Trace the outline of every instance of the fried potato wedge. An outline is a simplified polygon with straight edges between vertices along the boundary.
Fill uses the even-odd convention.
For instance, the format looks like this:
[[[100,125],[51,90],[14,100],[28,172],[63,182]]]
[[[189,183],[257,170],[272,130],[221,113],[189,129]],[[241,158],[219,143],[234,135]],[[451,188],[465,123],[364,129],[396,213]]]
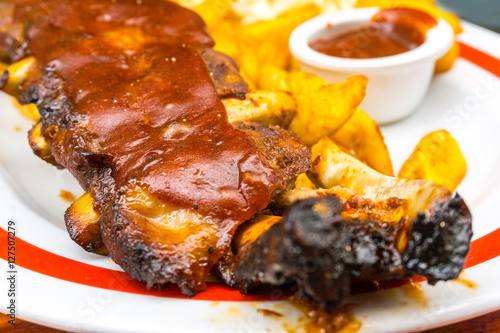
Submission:
[[[284,90],[292,92],[294,95],[298,95],[306,93],[312,89],[317,89],[328,84],[328,82],[313,74],[297,69],[290,71],[285,70],[276,66],[269,66],[269,65],[262,68],[262,77],[260,78],[259,85],[261,89],[274,90]]]
[[[403,165],[398,176],[407,179],[419,179],[429,181],[446,187],[449,191],[453,193],[466,175],[467,167],[466,161],[455,139],[446,130],[439,130],[431,133],[422,138],[409,158]]]
[[[456,39],[451,49],[441,58],[436,62],[435,69],[435,73],[443,73],[449,71],[453,66],[455,62],[458,58],[460,55],[460,46]]]
[[[211,33],[216,43],[215,50],[226,54],[230,56],[239,64],[241,74],[254,86],[259,87],[258,82],[263,75],[262,69],[267,66],[282,69],[288,68],[290,64],[291,56],[287,46],[275,43],[263,38],[258,39],[246,37],[243,31],[244,27],[232,20],[228,20],[211,29]]]
[[[259,76],[261,66],[260,62],[258,49],[253,45],[243,43],[238,44],[238,53],[235,58],[235,60],[238,64],[241,72],[244,73],[245,77],[255,86]]]
[[[384,138],[377,123],[364,112],[358,108],[354,114],[345,125],[340,128],[331,138],[335,142],[353,156],[366,164],[375,170],[385,175],[393,177],[394,175],[393,167],[387,147],[384,142]]]
[[[305,173],[298,176],[295,181],[295,188],[297,189],[301,188],[310,189],[317,189],[316,185],[310,180],[306,173]]]
[[[233,20],[222,20],[215,26],[210,28],[210,34],[215,41],[214,51],[215,50],[225,54],[229,56],[235,60],[238,58],[240,50],[239,49],[239,39],[237,39],[237,35],[241,28],[240,24]]]
[[[28,133],[28,139],[31,147],[34,153],[42,159],[50,163],[56,163],[51,151],[50,146],[50,141],[42,135],[42,122],[37,122]]]
[[[309,79],[300,81],[296,79],[291,79],[290,84],[292,92],[296,97],[298,106],[297,115],[292,122],[289,129],[296,134],[301,137],[306,145],[311,146],[324,136],[329,136],[334,134],[338,130],[351,118],[362,101],[366,93],[367,78],[363,76],[353,76],[344,82],[333,84],[329,84],[321,85],[321,79],[308,77]]]
[[[93,209],[94,201],[90,193],[85,193],[68,208],[65,214],[65,221],[68,232],[71,238],[84,249],[90,252],[102,255],[107,255],[108,252],[103,242],[99,222],[100,215]]]
[[[232,9],[230,5],[228,0],[206,0],[202,2],[191,8],[201,16],[208,27],[211,27],[216,25],[223,19],[227,17],[236,15]]]
[[[293,8],[281,14],[273,20],[262,21],[243,26],[242,32],[245,38],[248,38],[260,40],[265,39],[273,43],[287,46],[290,35],[295,28],[302,23],[320,14],[322,10],[315,4],[311,3],[295,8]]]
[[[266,90],[272,90],[291,91],[288,84],[289,74],[286,70],[277,66],[271,65],[266,65],[262,67],[260,75],[256,83],[259,89]]]
[[[295,70],[290,73],[288,77],[288,85],[291,92],[295,95],[299,95],[307,93],[310,90],[316,90],[328,84],[328,82],[321,78],[313,74],[309,73],[305,71]]]
[[[34,57],[29,57],[12,64],[7,67],[7,70],[9,74],[8,80],[2,91],[6,92],[6,93],[17,98],[20,97],[20,86],[22,83],[28,76],[29,71],[36,65],[36,61]]]
[[[24,117],[34,121],[38,121],[40,117],[36,105],[32,104],[21,105],[18,101],[21,91],[21,86],[28,76],[30,71],[35,67],[36,61],[34,57],[29,57],[9,65],[0,62],[0,71],[5,73],[3,80],[7,80],[0,83],[0,85],[4,92],[11,95],[11,101]]]
[[[386,200],[392,198],[396,198],[406,200],[411,200],[411,206],[408,212],[410,221],[414,219],[418,213],[423,212],[429,207],[432,207],[431,203],[437,200],[442,200],[449,201],[451,198],[451,194],[446,187],[423,180],[414,180],[400,179],[384,175],[372,169],[343,151],[330,138],[324,138],[312,147],[312,165],[310,173],[321,187],[328,189],[337,186],[344,187],[365,198],[377,202]]]
[[[36,105],[31,103],[25,105],[21,105],[16,98],[12,97],[11,96],[11,100],[14,105],[19,111],[22,115],[28,119],[35,121],[38,121],[40,117],[38,110]]]
[[[265,125],[279,125],[285,128],[289,125],[296,113],[297,105],[294,97],[285,92],[275,91],[258,91],[247,93],[244,101],[236,98],[224,99],[222,101],[227,111],[229,123],[239,123],[245,121],[252,121],[261,123]]]
[[[34,121],[38,121],[40,117],[36,105],[32,104],[21,105],[18,101],[20,95],[22,83],[26,80],[30,71],[36,66],[36,59],[33,57],[29,57],[9,65],[0,63],[0,70],[8,72],[7,80],[1,89],[11,96],[11,101],[24,117]]]

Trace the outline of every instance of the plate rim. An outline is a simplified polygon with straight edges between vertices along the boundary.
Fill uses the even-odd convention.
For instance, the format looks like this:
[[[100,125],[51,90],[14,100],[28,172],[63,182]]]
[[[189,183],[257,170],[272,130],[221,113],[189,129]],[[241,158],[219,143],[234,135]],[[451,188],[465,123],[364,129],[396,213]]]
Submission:
[[[463,22],[464,26],[464,33],[471,32],[477,32],[480,34],[487,34],[488,36],[496,38],[500,41],[500,34],[491,31],[467,22]],[[23,316],[23,320],[34,322],[41,324],[45,326],[62,329],[66,329],[68,328],[57,324],[50,321],[44,321],[42,317],[38,316],[35,314],[31,314],[26,313],[26,316]],[[437,323],[424,329],[429,329],[449,324],[483,315],[490,312],[500,309],[500,299],[498,305],[498,306],[489,310],[483,311],[480,313],[474,314],[470,316],[461,318],[444,323]],[[471,42],[470,40],[464,41],[463,42],[459,35],[459,41],[466,47],[470,47],[477,51],[487,54],[489,53],[482,47],[478,49],[476,43]],[[9,184],[5,189],[1,187],[0,191],[13,191]],[[489,55],[495,58],[500,62],[500,53],[498,54],[491,54]],[[0,252],[0,257],[4,263],[5,261],[5,251]],[[0,227],[0,237],[3,237],[2,232],[6,233],[3,227]],[[499,72],[491,72],[500,78],[500,67],[498,67]],[[78,285],[85,288],[89,287],[96,288],[95,286],[82,285]],[[44,275],[44,276],[55,279],[59,278],[48,275]],[[498,233],[500,236],[500,229],[497,230],[492,233]],[[31,208],[27,207],[21,202],[24,208],[29,209]],[[47,224],[53,224],[49,221],[45,221]],[[4,173],[0,177],[4,179]],[[90,264],[84,262],[80,262],[88,265]],[[499,255],[491,259],[498,258]],[[486,262],[484,262],[477,264],[480,265]],[[249,300],[250,303],[255,300]],[[0,302],[3,306],[3,300]],[[201,301],[213,301],[204,299],[206,300]],[[19,307],[18,315],[20,311],[21,311]],[[29,268],[23,268],[29,270]],[[3,309],[0,312],[4,312]],[[99,268],[102,269],[107,269],[105,268]],[[47,251],[42,248],[42,250]]]

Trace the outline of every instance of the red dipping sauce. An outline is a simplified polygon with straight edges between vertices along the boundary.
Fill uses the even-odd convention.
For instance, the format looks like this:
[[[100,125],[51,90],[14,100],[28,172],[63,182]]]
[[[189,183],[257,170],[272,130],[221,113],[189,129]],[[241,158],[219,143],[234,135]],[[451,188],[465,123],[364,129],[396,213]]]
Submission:
[[[408,8],[393,8],[381,11],[373,17],[371,21],[361,27],[339,34],[333,35],[327,31],[334,27],[328,27],[324,36],[320,37],[308,44],[311,48],[321,53],[332,56],[341,58],[364,59],[385,57],[400,54],[416,48],[425,42],[427,31],[438,25],[436,19],[426,13],[419,10]]]

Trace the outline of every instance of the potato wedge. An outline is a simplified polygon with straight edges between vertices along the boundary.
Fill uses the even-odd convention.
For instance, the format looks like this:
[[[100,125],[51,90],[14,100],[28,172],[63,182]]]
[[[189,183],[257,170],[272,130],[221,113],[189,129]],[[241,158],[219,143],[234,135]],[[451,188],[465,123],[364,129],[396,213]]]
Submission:
[[[262,69],[267,66],[284,70],[290,66],[291,56],[287,46],[282,45],[275,43],[263,38],[258,39],[246,37],[243,31],[243,27],[234,21],[229,20],[222,22],[220,26],[217,26],[211,29],[211,33],[216,43],[215,49],[232,57],[238,64],[242,73],[252,86],[259,87],[259,81],[263,74]]]
[[[466,175],[467,167],[466,161],[455,139],[445,130],[439,130],[431,133],[425,136],[419,143],[409,158],[403,165],[398,176],[407,179],[417,179],[426,180],[446,187],[449,191],[453,193]]]
[[[238,33],[240,32],[241,26],[236,21],[230,20],[222,20],[217,25],[210,28],[209,30],[211,35],[215,42],[214,49],[231,57],[236,60],[238,58],[240,51]]]
[[[300,175],[296,178],[295,185],[295,189],[303,188],[304,189],[310,189],[314,190],[317,189],[316,185],[310,180],[306,173]]]
[[[222,101],[227,111],[229,122],[234,124],[245,121],[253,121],[268,125],[279,125],[286,128],[291,122],[297,111],[297,105],[294,97],[285,92],[275,91],[257,91],[246,94],[246,99],[242,100],[234,98],[228,99],[223,99]]]
[[[50,143],[42,134],[42,122],[37,122],[28,133],[28,138],[32,149],[36,155],[45,160],[53,160],[52,153],[50,147]]]
[[[247,38],[261,40],[265,39],[269,41],[280,45],[287,46],[290,35],[295,28],[302,23],[320,14],[322,10],[315,4],[311,3],[295,8],[289,10],[283,13],[273,20],[262,21],[243,26],[242,32],[246,39]]]
[[[191,8],[201,16],[208,27],[216,26],[222,19],[231,15],[235,15],[230,5],[228,0],[206,0],[202,2]]]
[[[261,70],[260,76],[257,83],[258,88],[264,90],[273,90],[290,91],[288,83],[289,73],[285,70],[279,67],[272,65],[264,65]]]
[[[85,193],[69,207],[65,214],[65,222],[70,236],[75,242],[88,251],[91,252],[102,255],[107,255],[108,251],[103,243],[99,222],[100,215],[93,209],[94,201],[90,193]]]
[[[459,42],[455,41],[451,49],[441,58],[436,62],[435,69],[435,73],[443,73],[449,71],[453,66],[457,59],[460,55],[460,47]]]
[[[295,95],[299,95],[307,93],[311,90],[316,90],[328,84],[328,82],[321,78],[313,74],[309,73],[305,71],[298,70],[294,70],[289,73],[288,80],[288,86],[290,91]]]
[[[287,45],[282,45],[278,44],[265,40],[259,40],[251,46],[255,47],[258,52],[260,66],[270,65],[279,68],[283,69],[287,69],[290,65],[291,59],[291,54]]]
[[[431,203],[437,200],[447,200],[451,199],[451,194],[446,187],[422,180],[410,180],[402,179],[386,176],[372,169],[341,150],[330,138],[322,138],[312,149],[312,166],[310,172],[320,186],[327,189],[337,186],[344,187],[350,190],[364,198],[377,202],[395,198],[406,200],[411,200],[411,206],[408,212],[409,216],[409,221],[413,220],[419,212],[424,212],[428,207],[432,207]]]
[[[17,98],[20,97],[20,86],[23,82],[28,76],[28,72],[36,65],[36,61],[34,57],[29,57],[12,64],[7,67],[9,74],[8,80],[3,90],[6,93]]]
[[[365,112],[358,108],[355,113],[344,126],[343,126],[333,135],[330,138],[338,144],[354,157],[363,162],[375,170],[385,175],[393,177],[394,175],[393,167],[387,147],[384,142],[384,138],[376,122],[368,116]]]
[[[251,82],[258,86],[259,79],[262,75],[262,68],[266,66],[272,66],[276,68],[284,69],[288,67],[290,62],[290,52],[285,47],[265,41],[243,39],[237,44],[238,52],[235,56],[235,61],[240,65],[240,70],[246,73]],[[243,37],[239,36],[240,40]]]
[[[333,84],[320,85],[320,81],[314,78],[308,81],[312,83],[307,86],[307,82],[292,81],[291,86],[292,91],[296,97],[298,106],[297,115],[292,122],[289,129],[293,132],[301,137],[305,144],[311,146],[324,136],[332,135],[346,123],[351,118],[363,99],[366,93],[367,78],[363,76],[353,76],[344,82]]]
[[[245,73],[245,78],[247,79],[255,86],[259,76],[261,67],[258,49],[253,45],[245,43],[239,43],[238,48],[238,53],[235,58],[235,60],[239,66],[241,72]]]
[[[37,107],[35,104],[31,104],[21,105],[16,98],[12,97],[11,96],[11,100],[14,105],[20,112],[23,116],[29,119],[34,121],[38,121],[40,117]]]

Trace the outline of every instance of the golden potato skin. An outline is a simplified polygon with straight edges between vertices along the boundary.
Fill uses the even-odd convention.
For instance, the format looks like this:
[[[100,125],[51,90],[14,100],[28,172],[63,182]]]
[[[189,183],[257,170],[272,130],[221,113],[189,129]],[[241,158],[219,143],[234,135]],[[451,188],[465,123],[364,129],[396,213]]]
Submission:
[[[394,176],[393,167],[389,152],[385,143],[384,138],[377,123],[364,112],[358,108],[351,119],[334,134],[330,138],[349,153],[375,170],[387,176]]]
[[[243,100],[235,98],[225,99],[222,100],[227,112],[229,122],[235,124],[247,121],[257,122],[266,125],[278,125],[284,128],[288,127],[292,120],[295,116],[297,111],[297,104],[294,97],[287,92],[277,91],[254,91],[246,94],[246,98]]]
[[[435,69],[435,73],[438,74],[440,73],[444,73],[450,70],[460,55],[460,46],[456,39],[451,49],[441,58],[436,62]]]
[[[445,186],[449,191],[453,193],[466,175],[467,169],[467,163],[456,140],[446,130],[439,130],[431,133],[422,138],[409,158],[403,165],[398,176],[407,179],[419,179],[424,180]]]
[[[311,148],[312,160],[312,166],[310,172],[316,183],[323,188],[329,189],[336,186],[345,187],[364,198],[377,202],[387,200],[391,198],[405,199],[411,199],[411,204],[407,211],[409,220],[411,220],[416,217],[418,213],[425,211],[428,207],[432,207],[433,202],[441,201],[446,202],[451,199],[451,194],[445,187],[427,181],[419,180],[410,180],[386,176],[372,169],[343,151],[329,138],[324,138]]]
[[[99,222],[100,215],[93,209],[94,201],[90,193],[85,193],[68,208],[65,214],[65,221],[68,232],[71,238],[79,245],[87,251],[101,255],[107,255],[108,251],[103,242]]]
[[[331,135],[341,128],[353,115],[365,97],[368,80],[365,76],[354,76],[347,79],[346,81],[334,84],[327,84],[321,79],[305,74],[306,81],[302,78],[292,79],[290,84],[293,93],[296,97],[298,106],[297,115],[290,125],[289,129],[300,137],[306,145],[311,146],[323,137]]]

